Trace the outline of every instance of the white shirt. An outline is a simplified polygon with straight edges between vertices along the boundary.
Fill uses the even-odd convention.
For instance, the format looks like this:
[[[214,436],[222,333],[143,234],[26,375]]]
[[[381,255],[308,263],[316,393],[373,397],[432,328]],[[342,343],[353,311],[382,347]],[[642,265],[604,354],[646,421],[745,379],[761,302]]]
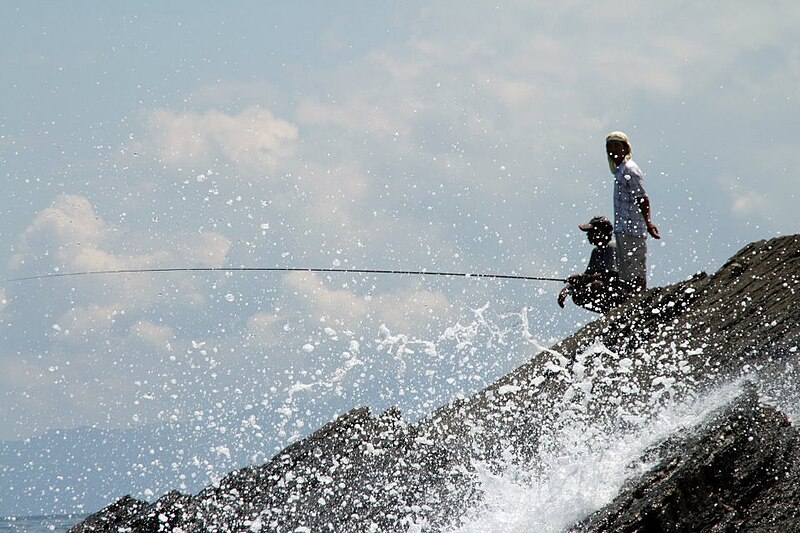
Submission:
[[[629,159],[619,165],[614,176],[614,232],[637,236],[647,236],[647,225],[641,212],[640,205],[634,200],[646,196],[643,184],[643,173],[636,163]]]

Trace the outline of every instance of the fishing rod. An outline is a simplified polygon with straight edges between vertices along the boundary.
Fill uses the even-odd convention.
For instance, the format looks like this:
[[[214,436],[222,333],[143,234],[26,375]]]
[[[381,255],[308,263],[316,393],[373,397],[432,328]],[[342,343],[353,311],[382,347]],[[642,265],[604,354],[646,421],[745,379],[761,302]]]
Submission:
[[[409,275],[478,278],[515,280],[567,282],[563,278],[517,275],[484,273],[473,273],[401,270],[358,269],[348,268],[255,267],[178,267],[172,268],[167,267],[163,268],[121,269],[98,270],[69,272],[60,272],[38,275],[21,277],[5,280],[6,283],[70,277],[105,275],[190,272],[194,273],[211,272],[231,273],[240,272],[298,272],[321,273],[347,273],[391,275]]]

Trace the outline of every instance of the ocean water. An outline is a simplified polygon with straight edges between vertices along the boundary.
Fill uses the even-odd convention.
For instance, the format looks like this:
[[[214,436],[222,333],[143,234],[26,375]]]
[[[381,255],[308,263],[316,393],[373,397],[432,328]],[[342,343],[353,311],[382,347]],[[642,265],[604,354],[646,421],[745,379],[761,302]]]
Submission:
[[[0,533],[64,533],[71,527],[80,522],[85,517],[76,515],[55,515],[53,516],[8,517],[0,518]]]

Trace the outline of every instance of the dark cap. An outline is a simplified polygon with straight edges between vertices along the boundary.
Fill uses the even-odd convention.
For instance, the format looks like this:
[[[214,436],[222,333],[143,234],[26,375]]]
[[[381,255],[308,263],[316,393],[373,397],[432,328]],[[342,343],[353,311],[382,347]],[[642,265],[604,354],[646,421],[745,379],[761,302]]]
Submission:
[[[593,230],[607,231],[610,232],[613,230],[613,225],[607,217],[603,216],[594,216],[588,223],[578,225],[579,229],[587,232]]]

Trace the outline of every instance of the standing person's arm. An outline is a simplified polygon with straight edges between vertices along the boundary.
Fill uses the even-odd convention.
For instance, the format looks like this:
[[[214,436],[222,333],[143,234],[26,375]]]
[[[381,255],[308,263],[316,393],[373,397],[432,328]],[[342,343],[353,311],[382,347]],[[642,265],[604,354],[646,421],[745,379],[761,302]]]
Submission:
[[[657,227],[651,222],[651,211],[649,198],[644,188],[643,176],[640,169],[633,163],[630,168],[626,168],[625,178],[632,198],[639,210],[645,222],[648,233],[655,239],[660,239],[660,235]]]
[[[644,219],[647,226],[648,233],[655,239],[660,239],[660,235],[656,226],[651,222],[651,211],[649,199],[647,194],[636,199],[636,202]]]

